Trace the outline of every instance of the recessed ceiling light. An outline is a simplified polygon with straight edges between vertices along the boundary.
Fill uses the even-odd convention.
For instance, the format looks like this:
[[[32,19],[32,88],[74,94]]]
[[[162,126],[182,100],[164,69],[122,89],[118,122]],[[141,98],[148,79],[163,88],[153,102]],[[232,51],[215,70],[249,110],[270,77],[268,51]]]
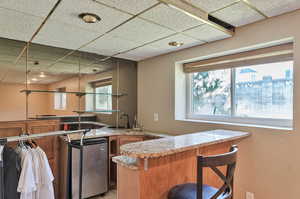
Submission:
[[[43,72],[41,72],[39,76],[40,77],[42,78],[46,77],[45,73]]]
[[[98,68],[94,68],[91,70],[95,73],[99,71],[99,69]]]
[[[173,41],[174,42],[169,42],[168,45],[170,46],[179,47],[185,44],[183,42],[179,42]]]
[[[101,20],[101,19],[98,15],[91,13],[82,13],[78,15],[80,19],[81,18],[85,23],[95,23]]]
[[[33,78],[30,80],[34,81],[38,81],[38,79],[37,78]]]

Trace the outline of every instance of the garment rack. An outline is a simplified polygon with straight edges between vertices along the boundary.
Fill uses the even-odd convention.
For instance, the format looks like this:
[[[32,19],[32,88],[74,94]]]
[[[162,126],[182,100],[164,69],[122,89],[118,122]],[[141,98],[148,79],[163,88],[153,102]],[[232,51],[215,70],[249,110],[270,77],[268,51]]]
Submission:
[[[37,139],[45,137],[53,136],[66,135],[68,138],[68,143],[72,142],[71,141],[69,137],[70,134],[75,134],[82,133],[82,134],[80,142],[82,146],[83,145],[83,141],[85,137],[85,135],[91,130],[89,129],[81,129],[83,130],[65,131],[57,131],[44,133],[25,135],[16,136],[12,136],[8,137],[0,138],[0,172],[1,170],[0,176],[1,174],[0,183],[0,199],[4,199],[4,177],[3,172],[4,168],[3,159],[3,150],[5,145],[10,142],[23,141],[28,140]],[[80,165],[80,175],[82,179],[82,165]],[[80,195],[80,199],[81,199],[81,193]],[[82,183],[82,181],[79,182]]]

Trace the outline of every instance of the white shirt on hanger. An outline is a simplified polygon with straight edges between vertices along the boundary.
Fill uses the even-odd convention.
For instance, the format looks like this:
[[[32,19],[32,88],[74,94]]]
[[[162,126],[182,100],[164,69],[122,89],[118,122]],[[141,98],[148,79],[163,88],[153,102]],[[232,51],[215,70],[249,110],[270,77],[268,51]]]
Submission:
[[[54,177],[48,161],[48,159],[45,152],[39,147],[38,146],[35,150],[35,151],[38,155],[39,159],[39,165],[40,181],[38,184],[36,194],[36,199],[53,199],[55,198],[54,193],[53,183]]]
[[[33,198],[34,199],[39,199],[39,196],[37,194],[41,181],[41,168],[40,170],[41,165],[39,164],[41,164],[39,159],[39,155],[37,151],[35,150],[37,149],[27,149],[31,152],[33,159],[33,165],[34,177],[37,189],[34,193]]]
[[[39,147],[34,149],[28,148],[22,148],[18,149],[21,157],[21,166],[22,168],[18,185],[18,192],[20,192],[20,199],[55,199],[53,184],[54,177],[48,161],[48,159],[44,151]]]
[[[20,153],[21,157],[21,168],[22,168],[19,180],[17,191],[21,193],[20,195],[20,199],[34,199],[35,197],[35,193],[34,193],[37,189],[37,185],[36,183],[34,171],[33,158],[32,153],[28,150],[30,149],[21,149]]]

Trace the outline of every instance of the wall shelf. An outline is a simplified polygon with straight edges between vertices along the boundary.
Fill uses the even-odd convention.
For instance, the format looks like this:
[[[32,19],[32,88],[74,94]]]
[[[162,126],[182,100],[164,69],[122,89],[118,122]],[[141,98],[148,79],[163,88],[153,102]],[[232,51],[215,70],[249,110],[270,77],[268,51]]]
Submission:
[[[120,112],[120,110],[100,110],[92,111],[88,111],[74,110],[76,111],[72,111],[79,114],[90,113],[109,113],[116,112]]]
[[[104,95],[116,97],[126,96],[128,94],[122,93],[118,94],[108,93],[100,93],[88,92],[84,92],[68,91],[64,91],[48,90],[32,90],[28,89],[26,90],[27,89],[19,91],[22,93],[26,93],[28,95],[32,93],[58,93],[75,94],[77,96],[94,95]]]

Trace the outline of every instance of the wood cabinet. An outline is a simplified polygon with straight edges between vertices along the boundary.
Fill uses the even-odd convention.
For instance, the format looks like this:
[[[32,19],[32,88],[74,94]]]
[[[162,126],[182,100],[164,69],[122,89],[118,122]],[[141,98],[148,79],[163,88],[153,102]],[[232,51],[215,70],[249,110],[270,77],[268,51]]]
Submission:
[[[116,156],[120,155],[120,148],[122,145],[131,143],[138,142],[145,140],[145,136],[139,136],[124,135],[120,136],[113,136],[109,137],[109,185],[111,188],[115,188],[116,187],[117,177],[117,165],[112,160],[113,157]]]
[[[22,133],[26,132],[30,134],[34,134],[48,132],[55,131],[59,130],[59,120],[26,120],[22,121],[0,122],[0,137],[17,136]],[[54,182],[54,186],[56,197],[58,199],[59,189],[59,170],[58,172],[59,166],[59,157],[58,153],[59,149],[58,139],[57,136],[50,136],[52,137],[47,137],[36,140],[38,146],[44,150],[47,155],[53,174],[55,178]],[[15,146],[17,143],[10,143],[9,146]]]
[[[197,156],[202,155],[204,156],[221,154],[227,152],[233,143],[232,141],[221,143],[189,150],[157,158],[148,158],[148,169],[144,170],[144,159],[139,159],[138,169],[134,170],[123,166],[119,164],[117,167],[118,171],[117,176],[118,181],[117,198],[126,199],[166,199],[169,190],[176,185],[185,183],[196,182],[197,172]],[[204,183],[216,187],[222,186],[222,182],[219,177],[215,175],[211,169],[205,167],[204,172]],[[221,169],[223,173],[226,169],[222,167]],[[127,182],[129,178],[131,182]]]
[[[119,136],[119,148],[123,145],[131,143],[143,141],[144,140],[144,136]]]
[[[56,198],[58,198],[59,192],[59,163],[59,151],[58,136],[51,136],[49,137],[41,138],[37,140],[36,141],[39,147],[41,147],[45,152],[48,158],[48,160],[54,176],[54,187]],[[27,132],[30,134],[35,134],[49,132],[58,131],[59,129],[59,121],[57,120],[39,120],[37,121],[31,121],[27,123]]]

